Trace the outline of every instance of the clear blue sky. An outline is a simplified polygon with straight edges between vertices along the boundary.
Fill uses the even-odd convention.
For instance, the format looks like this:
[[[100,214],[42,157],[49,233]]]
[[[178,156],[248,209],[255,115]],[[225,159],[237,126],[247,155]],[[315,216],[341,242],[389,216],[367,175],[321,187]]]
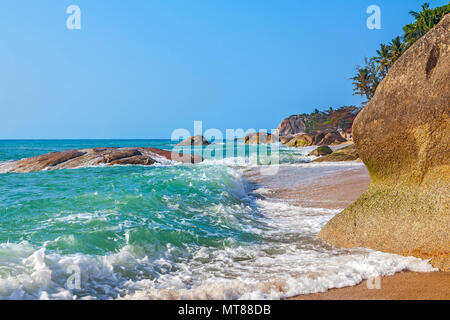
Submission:
[[[380,43],[402,34],[401,26],[412,21],[407,11],[419,9],[424,0],[366,0],[318,1],[284,0],[273,1],[253,0],[142,1],[102,0],[19,0],[0,2],[0,108],[1,114],[0,139],[133,138],[168,138],[174,128],[192,129],[194,120],[202,120],[204,128],[274,129],[284,117],[323,108],[360,103],[360,98],[352,96],[351,77],[357,64],[363,63],[364,56],[373,56]],[[369,30],[366,26],[366,8],[372,4],[380,5],[382,12],[382,30]],[[66,9],[71,3],[81,7],[81,30],[67,30],[66,25]],[[444,0],[429,1],[433,7],[449,3]]]

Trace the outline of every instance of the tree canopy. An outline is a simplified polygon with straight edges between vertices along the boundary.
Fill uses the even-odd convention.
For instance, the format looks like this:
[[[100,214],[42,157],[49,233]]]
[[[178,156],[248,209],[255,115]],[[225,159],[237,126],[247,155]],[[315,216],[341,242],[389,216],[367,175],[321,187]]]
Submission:
[[[354,95],[364,96],[367,100],[362,104],[364,105],[371,100],[379,84],[388,73],[390,69],[406,50],[419,39],[440,22],[444,15],[450,12],[450,3],[446,5],[432,9],[428,2],[422,5],[420,12],[410,11],[409,14],[416,20],[412,23],[407,25],[403,28],[404,36],[399,36],[391,40],[389,44],[380,44],[380,48],[376,51],[377,55],[371,58],[365,58],[365,66],[356,66],[356,76],[351,78],[353,86]]]

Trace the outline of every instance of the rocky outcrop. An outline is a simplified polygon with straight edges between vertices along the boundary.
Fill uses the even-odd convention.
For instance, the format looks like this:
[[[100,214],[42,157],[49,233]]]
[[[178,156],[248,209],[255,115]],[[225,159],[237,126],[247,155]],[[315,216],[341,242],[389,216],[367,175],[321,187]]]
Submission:
[[[279,125],[275,133],[279,136],[283,138],[305,133],[316,132],[327,130],[338,130],[342,132],[342,136],[348,136],[351,140],[351,129],[353,121],[360,110],[360,108],[353,106],[343,106],[337,109],[330,108],[324,111],[315,110],[314,112],[309,114],[305,113],[297,115],[293,115],[283,120]]]
[[[138,147],[136,148],[98,148],[74,150],[69,150],[41,155],[12,162],[8,162],[0,164],[0,173],[18,173],[33,172],[45,170],[67,169],[103,165],[152,165],[156,163],[163,163],[169,160],[179,161],[189,163],[197,163],[204,160],[199,156],[189,154],[185,155],[155,148],[144,148]]]
[[[315,145],[313,143],[313,136],[309,134],[299,134],[294,136],[293,136],[283,142],[284,145],[288,147],[302,147]]]
[[[319,147],[313,151],[309,153],[309,156],[322,156],[331,154],[333,152],[332,149],[327,146],[323,146]]]
[[[339,149],[336,150],[330,154],[315,160],[312,162],[332,162],[349,161],[353,161],[358,159],[359,157],[358,153],[354,145],[351,145],[346,147]]]
[[[306,129],[305,120],[303,116],[299,115],[293,115],[286,119],[285,119],[281,122],[276,130],[276,133],[281,137],[286,137],[290,135],[296,135],[294,134],[304,133]]]
[[[112,162],[132,157],[137,156],[142,156],[142,153],[136,149],[112,149],[110,150],[106,150],[102,152],[102,156],[105,160],[106,163],[112,163]]]
[[[450,152],[450,15],[446,15],[439,24],[408,49],[397,61],[378,87],[375,95],[357,117],[353,126],[353,136],[359,155],[369,170],[371,181],[369,189],[356,202],[334,218],[323,229],[318,236],[324,240],[339,247],[367,247],[383,251],[429,259],[433,265],[447,271],[450,269]]]
[[[272,136],[270,133],[260,132],[258,133],[252,133],[248,135],[246,135],[244,139],[246,145],[247,144],[268,144],[272,143]]]
[[[200,135],[195,135],[197,136],[192,136],[188,138],[177,144],[177,146],[198,146],[209,145],[210,143],[204,136]]]
[[[279,137],[280,142],[284,145],[285,145],[290,142],[293,138],[294,137]]]
[[[336,145],[341,144],[348,141],[346,139],[342,137],[340,133],[336,130],[325,130],[314,135],[313,143],[320,146],[323,145]]]
[[[309,134],[305,133],[292,136],[289,139],[285,138],[284,146],[293,147],[316,146],[321,146],[336,145],[341,144],[347,141],[345,138],[343,138],[337,130],[325,130]]]
[[[141,155],[137,155],[129,157],[128,157],[115,160],[110,162],[109,164],[112,165],[152,165],[156,163],[157,162],[153,159],[149,157]]]

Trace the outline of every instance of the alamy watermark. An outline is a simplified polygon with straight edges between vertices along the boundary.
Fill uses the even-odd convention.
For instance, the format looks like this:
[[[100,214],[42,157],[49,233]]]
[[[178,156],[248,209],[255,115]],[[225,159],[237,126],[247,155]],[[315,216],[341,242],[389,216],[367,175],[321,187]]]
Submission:
[[[81,30],[81,8],[77,5],[73,4],[67,7],[66,12],[69,16],[66,21],[66,25],[67,29],[72,30]],[[366,12],[369,16],[366,21],[366,25],[368,29],[373,30],[381,30],[381,8],[377,5],[371,5],[367,7]]]
[[[381,277],[377,276],[378,277],[369,277],[366,283],[368,289],[371,290],[381,290]]]
[[[70,275],[67,280],[66,285],[67,289],[72,290],[80,290],[81,288],[81,271],[79,266],[75,265],[71,265],[67,267],[66,272]]]
[[[200,150],[195,150],[193,146],[175,146],[172,151],[171,158],[176,161],[183,162],[189,162],[193,151],[207,160],[238,159],[248,164],[253,165],[259,169],[261,175],[274,175],[278,172],[280,163],[280,141],[277,130],[271,130],[263,129],[259,130],[251,129],[246,130],[242,129],[226,129],[224,134],[220,129],[212,128],[203,131],[202,121],[194,121],[194,130],[192,132],[184,128],[177,129],[172,132],[171,139],[174,142],[179,142],[194,136],[203,136],[207,140],[214,143],[202,147]],[[243,142],[246,136],[253,137],[253,139],[247,143]],[[217,148],[218,143],[224,146],[222,148]]]
[[[79,6],[77,5],[71,5],[67,7],[66,12],[69,16],[66,21],[66,25],[67,29],[72,30],[80,30],[81,28],[81,10]]]
[[[381,28],[381,10],[379,6],[377,5],[371,5],[367,8],[366,13],[370,15],[367,19],[366,24],[367,28],[371,30],[375,29],[380,30]]]

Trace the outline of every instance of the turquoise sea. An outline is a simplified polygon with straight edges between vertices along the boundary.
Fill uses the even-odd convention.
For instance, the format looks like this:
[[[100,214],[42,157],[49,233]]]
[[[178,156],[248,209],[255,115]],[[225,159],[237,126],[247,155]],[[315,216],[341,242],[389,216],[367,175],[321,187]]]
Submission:
[[[431,271],[427,262],[363,249],[347,250],[333,248],[320,241],[315,234],[338,210],[303,208],[264,197],[265,190],[257,190],[248,183],[243,172],[257,167],[258,149],[250,150],[238,142],[230,156],[211,159],[211,152],[204,163],[195,165],[174,163],[154,166],[95,167],[27,173],[0,174],[0,299],[177,299],[181,298],[220,299],[274,299],[358,283],[364,278],[406,270]],[[170,140],[9,140],[0,142],[0,161],[10,161],[66,149],[97,147],[130,146],[155,147],[170,150],[175,146]],[[317,176],[342,170],[352,170],[357,164],[311,165],[307,155],[311,148],[292,149],[281,147],[279,159],[284,170],[294,167],[305,176]],[[212,153],[223,154],[226,144],[218,143],[211,147]],[[194,152],[201,153],[203,148],[196,148]]]

